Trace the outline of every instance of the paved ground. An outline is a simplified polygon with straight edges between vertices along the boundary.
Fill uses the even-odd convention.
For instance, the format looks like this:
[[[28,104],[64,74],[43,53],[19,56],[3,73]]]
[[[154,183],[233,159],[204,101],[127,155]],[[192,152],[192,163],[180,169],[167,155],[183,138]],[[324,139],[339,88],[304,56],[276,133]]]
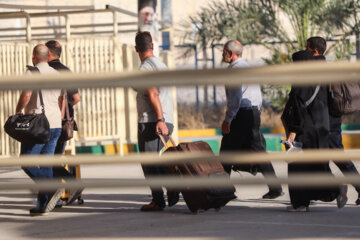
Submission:
[[[76,204],[56,210],[47,216],[39,217],[29,217],[28,211],[34,204],[34,196],[27,192],[0,192],[0,239],[117,239],[239,239],[360,239],[360,208],[354,205],[356,194],[353,188],[349,186],[349,203],[344,209],[338,210],[334,202],[328,204],[320,203],[311,207],[311,211],[306,213],[290,213],[285,211],[285,206],[290,203],[287,190],[286,195],[276,200],[262,200],[261,195],[267,191],[265,185],[256,187],[237,187],[237,193],[238,199],[231,202],[219,212],[212,211],[202,212],[197,215],[191,215],[182,200],[179,205],[159,213],[145,213],[138,211],[141,205],[150,202],[149,189],[85,189],[84,194],[85,204],[81,206]],[[139,165],[107,165],[105,166],[82,166],[82,173],[84,178],[138,178],[143,176]],[[28,177],[18,168],[2,168],[0,172],[0,181],[15,181]],[[286,175],[286,164],[276,164],[276,170],[279,175]],[[251,177],[246,172],[242,176]],[[238,173],[232,177],[241,177]]]

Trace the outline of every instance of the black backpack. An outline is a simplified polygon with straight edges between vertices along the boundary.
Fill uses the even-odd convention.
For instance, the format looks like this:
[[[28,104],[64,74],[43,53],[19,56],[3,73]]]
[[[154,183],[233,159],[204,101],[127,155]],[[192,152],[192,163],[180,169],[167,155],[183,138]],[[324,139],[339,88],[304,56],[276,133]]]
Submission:
[[[329,112],[332,116],[339,117],[346,114],[350,114],[356,111],[360,110],[360,87],[358,83],[354,82],[346,83],[333,84],[329,86],[329,97],[328,102]]]

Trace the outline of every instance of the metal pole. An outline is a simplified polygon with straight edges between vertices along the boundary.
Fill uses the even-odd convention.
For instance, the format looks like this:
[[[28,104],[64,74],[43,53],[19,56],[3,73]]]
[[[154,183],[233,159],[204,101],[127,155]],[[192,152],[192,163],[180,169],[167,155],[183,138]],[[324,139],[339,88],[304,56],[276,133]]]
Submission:
[[[69,43],[71,35],[71,31],[69,18],[68,15],[63,16],[65,17],[66,31],[66,39],[68,43]]]
[[[198,59],[197,46],[195,45],[193,45],[195,53],[195,69],[198,69]]]
[[[173,28],[172,5],[172,0],[161,0],[161,14],[162,28],[166,28],[166,30],[162,32],[162,42],[163,50],[170,50],[170,52],[173,48],[173,40],[172,42],[173,36]]]
[[[94,9],[94,6],[93,5],[75,6],[74,5],[70,6],[65,5],[49,6],[46,3],[46,6],[42,5],[26,5],[6,4],[0,3],[0,8],[14,9],[31,10],[56,10],[60,9],[65,10],[77,10],[75,9],[82,10],[90,10]]]
[[[71,54],[71,50],[69,49],[73,49],[71,47],[71,42],[70,44],[71,38],[71,34],[70,21],[68,15],[66,15],[64,16],[65,20],[66,41],[67,43],[66,46],[66,64],[72,66],[73,66],[72,58]]]
[[[207,51],[206,46],[205,37],[202,37],[202,43],[203,41],[202,46],[203,57],[202,61],[206,64],[203,65],[203,69],[207,69],[207,60],[208,62]],[[208,106],[209,102],[208,95],[208,85],[204,85],[206,86],[203,86],[204,92],[204,98],[205,106]]]
[[[117,13],[114,11],[112,12],[113,16],[113,36],[115,41],[117,42],[118,32],[118,22]]]
[[[195,68],[197,71],[198,67],[198,57],[197,46],[195,45],[193,45],[195,53]],[[199,89],[197,84],[196,86],[196,109],[198,112],[199,108]]]
[[[27,13],[26,15],[26,40],[28,44],[28,65],[32,65],[32,54],[31,43],[32,39],[31,24],[31,20],[29,15]]]
[[[31,26],[31,21],[29,16],[27,16],[26,19],[26,25],[27,23],[26,32],[26,40],[29,44],[30,43],[32,39]]]
[[[360,32],[356,32],[356,59],[359,60],[360,58]]]
[[[215,46],[214,44],[211,45],[212,51],[212,68],[215,69],[215,54],[214,50]],[[216,85],[214,85],[213,88],[213,102],[214,106],[217,106],[216,91]]]

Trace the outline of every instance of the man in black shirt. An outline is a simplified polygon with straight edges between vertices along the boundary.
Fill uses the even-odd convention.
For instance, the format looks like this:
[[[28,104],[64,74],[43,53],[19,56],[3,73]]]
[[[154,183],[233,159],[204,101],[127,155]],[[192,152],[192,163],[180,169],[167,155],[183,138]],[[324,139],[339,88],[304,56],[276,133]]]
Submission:
[[[45,44],[49,50],[49,55],[48,62],[49,66],[55,69],[61,73],[62,71],[67,72],[71,72],[69,68],[60,62],[60,58],[62,50],[60,43],[54,40],[50,40]],[[74,118],[74,111],[73,106],[79,102],[80,102],[80,95],[77,89],[66,89],[67,93],[67,99],[69,111],[70,118]],[[74,178],[75,176],[73,175],[63,167],[53,167],[53,173],[54,177],[63,178]],[[63,154],[67,143],[59,138],[55,151],[55,154]],[[77,196],[81,192],[80,190],[72,193],[70,191],[70,196],[67,203],[71,203]]]
[[[341,131],[342,117],[333,116],[329,114],[330,127],[329,138],[329,149],[344,149],[342,142],[342,135]],[[326,49],[326,42],[323,38],[319,37],[312,37],[307,40],[307,51],[312,52],[313,56],[320,60],[325,60],[325,57],[323,55]],[[359,174],[355,166],[351,161],[345,162],[338,162],[336,161],[334,162],[341,171],[346,174]],[[360,185],[353,185],[355,189],[358,193],[358,197],[355,203],[356,205],[360,205]]]
[[[71,72],[69,68],[61,63],[60,60],[61,52],[62,54],[62,49],[60,43],[54,40],[50,40],[52,41],[48,41],[45,45],[49,48],[49,60],[48,64],[53,68],[59,71]],[[70,117],[74,117],[74,113],[73,106],[80,102],[80,95],[77,89],[67,89],[67,96],[72,96],[67,98],[69,106]],[[63,153],[64,149],[60,152]]]

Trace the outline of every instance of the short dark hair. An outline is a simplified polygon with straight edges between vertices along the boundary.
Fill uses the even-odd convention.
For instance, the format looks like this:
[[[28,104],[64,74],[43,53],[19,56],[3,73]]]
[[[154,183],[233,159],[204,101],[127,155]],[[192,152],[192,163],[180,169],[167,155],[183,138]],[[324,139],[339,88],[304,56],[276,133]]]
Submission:
[[[51,41],[46,42],[46,44],[45,44],[48,48],[51,53],[56,56],[60,57],[62,52],[62,48],[59,42],[54,40],[49,40]]]
[[[327,46],[326,40],[325,39],[321,37],[316,36],[308,39],[307,42],[309,46],[312,50],[317,50],[320,55],[323,55],[326,50]]]
[[[153,45],[152,38],[150,32],[145,31],[143,32],[138,32],[135,39],[136,47],[137,48],[139,52],[144,52],[148,50],[152,49],[152,43]]]

